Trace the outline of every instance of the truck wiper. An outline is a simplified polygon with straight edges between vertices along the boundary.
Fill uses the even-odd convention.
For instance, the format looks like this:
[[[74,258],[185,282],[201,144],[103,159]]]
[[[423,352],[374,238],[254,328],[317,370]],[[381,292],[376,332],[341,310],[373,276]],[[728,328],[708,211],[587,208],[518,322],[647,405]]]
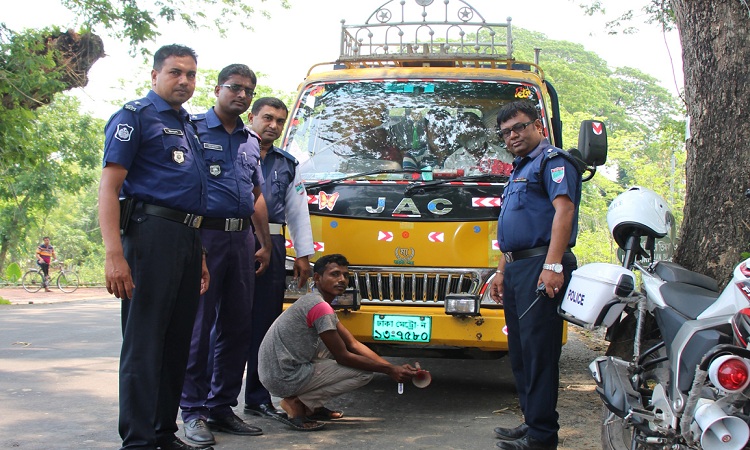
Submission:
[[[353,179],[370,176],[382,174],[401,173],[408,173],[419,172],[418,170],[406,169],[392,169],[388,170],[377,170],[373,171],[365,172],[349,175],[334,179],[321,181],[307,185],[305,186],[308,190],[322,187],[330,185],[339,183],[343,181]]]
[[[509,176],[496,174],[481,174],[479,175],[475,175],[452,178],[448,178],[424,182],[415,182],[410,184],[404,191],[404,195],[410,195],[414,190],[444,186],[453,182],[479,182],[483,181],[490,182],[506,182]]]

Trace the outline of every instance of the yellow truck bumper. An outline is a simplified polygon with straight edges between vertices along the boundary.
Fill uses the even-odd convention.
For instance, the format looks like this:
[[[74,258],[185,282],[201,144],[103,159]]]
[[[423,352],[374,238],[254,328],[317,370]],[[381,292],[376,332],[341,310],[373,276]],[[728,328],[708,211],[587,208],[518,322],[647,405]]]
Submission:
[[[427,316],[431,318],[431,338],[429,343],[420,343],[412,344],[427,348],[431,346],[444,347],[474,348],[486,351],[508,351],[507,331],[505,324],[504,311],[499,309],[485,309],[481,311],[482,316],[470,317],[463,317],[446,315],[442,307],[384,307],[362,306],[360,310],[355,312],[339,311],[338,316],[343,325],[361,342],[369,343],[405,345],[410,343],[401,341],[377,340],[373,338],[373,323],[374,317],[381,315]]]

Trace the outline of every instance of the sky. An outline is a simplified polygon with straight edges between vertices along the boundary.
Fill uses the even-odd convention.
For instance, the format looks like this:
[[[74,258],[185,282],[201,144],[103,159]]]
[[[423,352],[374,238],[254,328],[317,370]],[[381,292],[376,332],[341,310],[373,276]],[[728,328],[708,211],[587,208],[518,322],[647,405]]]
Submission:
[[[194,48],[198,56],[198,67],[219,70],[228,64],[243,63],[264,75],[257,82],[282,91],[294,91],[314,63],[334,61],[338,57],[342,18],[349,24],[361,24],[387,0],[289,0],[291,9],[281,9],[277,0],[251,2],[258,9],[265,9],[272,15],[270,20],[258,14],[252,18],[253,31],[233,29],[225,39],[207,30],[193,32],[182,26],[167,26],[160,28],[162,35],[147,46],[154,51],[163,44],[180,43]],[[496,0],[465,0],[491,22],[503,22],[511,16],[513,26],[540,32],[552,39],[576,42],[605,59],[610,67],[634,67],[656,78],[661,85],[676,95],[682,84],[681,51],[677,31],[665,35],[654,25],[645,24],[643,14],[637,14],[632,24],[640,29],[637,34],[610,36],[607,32],[606,21],[619,15],[626,6],[638,10],[648,0],[602,0],[607,12],[604,16],[587,17],[578,5],[582,0],[526,0],[518,3]],[[111,103],[116,100],[135,97],[135,92],[123,91],[119,79],[132,80],[131,89],[149,79],[149,67],[143,65],[140,57],[130,58],[126,44],[105,36],[102,31],[95,30],[103,37],[107,56],[96,62],[89,74],[90,82],[85,88],[74,90],[85,109],[104,120],[118,108]],[[11,29],[36,28],[52,25],[76,27],[75,18],[56,0],[36,0],[33,14],[24,8],[5,9],[2,19]],[[542,48],[541,65],[544,69],[544,52]]]

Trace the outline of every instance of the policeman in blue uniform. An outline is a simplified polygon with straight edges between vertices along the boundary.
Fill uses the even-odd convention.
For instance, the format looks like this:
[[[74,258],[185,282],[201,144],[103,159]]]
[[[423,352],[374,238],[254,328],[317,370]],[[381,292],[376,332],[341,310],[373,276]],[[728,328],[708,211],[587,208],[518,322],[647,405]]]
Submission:
[[[288,115],[288,109],[282,101],[276,98],[264,97],[255,101],[249,118],[249,127],[261,137],[260,151],[262,171],[266,182],[262,190],[267,203],[273,249],[269,269],[256,280],[252,318],[252,339],[250,355],[248,359],[245,395],[245,412],[261,416],[275,418],[284,413],[277,410],[272,403],[270,394],[259,381],[257,369],[259,347],[267,330],[282,311],[286,279],[284,227],[288,225],[296,255],[293,271],[299,287],[305,286],[311,272],[308,257],[314,253],[306,190],[297,170],[298,162],[294,156],[272,145],[280,135]]]
[[[176,438],[176,418],[199,297],[208,288],[209,276],[202,252],[199,228],[208,203],[206,192],[207,174],[197,133],[182,104],[193,95],[198,60],[193,50],[180,44],[161,47],[155,54],[151,75],[152,89],[145,98],[130,102],[112,116],[106,126],[103,165],[99,191],[99,211],[101,231],[106,250],[105,277],[108,291],[122,300],[122,344],[119,375],[119,429],[123,449],[195,449]]]
[[[212,277],[211,286],[202,298],[194,325],[189,362],[180,404],[187,439],[195,444],[207,445],[216,443],[211,430],[249,436],[262,434],[261,429],[247,424],[232,412],[242,387],[242,380],[251,337],[251,316],[255,278],[255,260],[260,262],[259,273],[268,267],[271,243],[268,228],[268,214],[262,190],[263,176],[260,169],[258,137],[246,129],[240,116],[249,108],[257,80],[256,76],[245,64],[232,64],[221,70],[215,88],[216,104],[204,114],[193,116],[199,135],[208,172],[208,208],[201,227],[201,237],[207,252],[207,265]],[[259,243],[257,252],[251,222],[257,230]]]
[[[508,333],[510,359],[525,423],[515,428],[496,428],[497,446],[504,450],[557,449],[558,415],[556,409],[559,379],[559,361],[562,344],[563,321],[557,314],[557,305],[565,291],[572,271],[577,267],[576,258],[570,250],[576,243],[578,214],[581,192],[581,176],[568,154],[550,145],[544,134],[544,129],[535,104],[527,100],[510,102],[499,111],[497,121],[499,130],[508,148],[514,155],[513,170],[504,193],[498,224],[498,243],[503,253],[491,285],[491,298],[503,304]],[[543,293],[536,292],[543,283]],[[543,296],[535,303],[538,295]]]

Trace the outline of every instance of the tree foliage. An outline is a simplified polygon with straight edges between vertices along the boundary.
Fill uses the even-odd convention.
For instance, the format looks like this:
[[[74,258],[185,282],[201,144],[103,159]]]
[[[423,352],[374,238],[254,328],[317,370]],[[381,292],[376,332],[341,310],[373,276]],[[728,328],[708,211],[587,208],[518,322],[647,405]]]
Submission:
[[[51,227],[49,222],[59,220],[49,215],[60,203],[89,190],[94,190],[99,171],[103,141],[103,121],[78,113],[79,105],[77,99],[67,96],[58,96],[51,105],[27,112],[28,121],[14,130],[18,153],[23,156],[20,160],[0,159],[0,243],[0,274],[6,260],[23,261],[31,256],[41,236],[33,236],[34,232],[49,234]]]
[[[105,52],[99,33],[129,42],[131,55],[149,55],[145,44],[159,36],[159,26],[171,23],[183,23],[193,30],[205,29],[223,35],[229,27],[238,26],[251,30],[251,17],[257,13],[269,18],[267,11],[254,9],[253,2],[242,0],[163,0],[155,2],[143,0],[60,0],[61,4],[76,14],[78,30],[65,30],[52,26],[38,30],[13,31],[0,22],[0,171],[0,274],[6,261],[26,261],[33,253],[41,234],[53,234],[58,251],[74,265],[93,260],[101,265],[101,244],[96,227],[96,182],[101,156],[103,123],[88,116],[78,114],[78,101],[60,94],[72,88],[85,86],[88,82],[88,71]],[[287,0],[278,0],[283,7],[289,7]]]
[[[138,51],[145,55],[149,53],[142,45],[160,35],[158,29],[159,25],[177,22],[185,24],[193,31],[208,30],[223,37],[231,26],[236,26],[252,30],[250,18],[258,13],[267,18],[271,18],[266,10],[258,10],[245,0],[161,0],[156,2],[144,0],[60,0],[62,5],[74,13],[84,30],[100,30],[120,40],[128,40],[132,54]],[[289,8],[288,0],[279,0],[283,7]]]

